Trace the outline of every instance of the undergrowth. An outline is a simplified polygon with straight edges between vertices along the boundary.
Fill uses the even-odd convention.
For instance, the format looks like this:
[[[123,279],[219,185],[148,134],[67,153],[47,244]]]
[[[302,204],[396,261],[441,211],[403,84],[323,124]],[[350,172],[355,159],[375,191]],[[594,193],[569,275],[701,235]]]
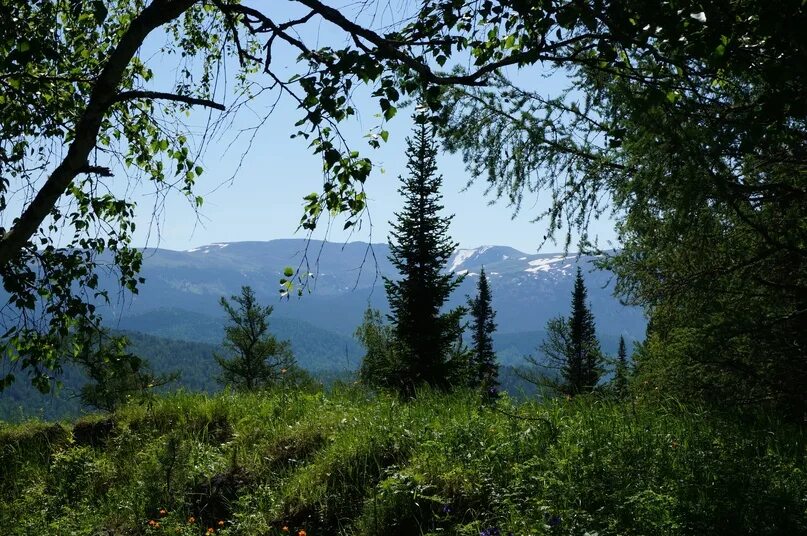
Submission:
[[[349,389],[329,394],[278,392],[253,395],[225,393],[214,396],[178,393],[156,399],[150,407],[128,406],[109,416],[90,416],[72,424],[32,423],[0,426],[0,525],[2,534],[207,535],[380,535],[456,534],[461,535],[550,535],[807,534],[807,484],[804,429],[767,419],[709,414],[703,410],[672,403],[652,408],[592,399],[516,404],[505,398],[488,407],[470,392],[445,395],[422,393],[414,403]]]

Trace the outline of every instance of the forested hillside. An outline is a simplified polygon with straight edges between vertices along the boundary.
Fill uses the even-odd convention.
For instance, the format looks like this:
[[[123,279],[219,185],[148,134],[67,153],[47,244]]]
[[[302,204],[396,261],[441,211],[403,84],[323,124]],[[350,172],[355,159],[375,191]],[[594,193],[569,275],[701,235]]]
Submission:
[[[211,393],[220,390],[221,386],[216,383],[216,377],[219,372],[212,354],[218,349],[218,345],[160,338],[136,332],[121,332],[131,343],[129,349],[137,355],[146,359],[156,373],[180,372],[180,378],[162,390],[182,388],[189,390]],[[60,380],[62,385],[50,394],[42,394],[25,382],[17,382],[7,389],[0,398],[0,420],[15,420],[36,416],[50,420],[75,417],[92,408],[82,408],[78,395],[81,386],[87,382],[86,375],[76,365],[66,366]]]
[[[357,369],[361,356],[361,350],[353,336],[342,335],[323,329],[302,320],[273,315],[269,319],[269,328],[280,340],[290,340],[293,353],[302,367],[312,371],[326,370]],[[205,315],[191,311],[173,307],[164,307],[145,313],[124,317],[111,324],[118,329],[143,333],[163,338],[181,341],[192,341],[220,346],[223,339],[226,320],[220,316]]]
[[[162,393],[180,389],[194,392],[215,393],[224,387],[216,381],[221,371],[213,358],[214,352],[221,350],[220,345],[159,337],[132,331],[122,331],[130,343],[130,350],[148,361],[155,373],[160,374],[176,372],[180,374],[178,379],[157,392]],[[48,394],[41,393],[25,382],[17,382],[5,390],[0,397],[0,421],[19,421],[36,417],[47,420],[72,419],[93,409],[83,407],[78,397],[78,392],[87,379],[80,369],[72,365],[66,367],[60,377],[61,386]],[[299,358],[302,367],[311,372],[315,381],[327,386],[339,381],[354,382],[357,368],[345,366],[337,360],[333,362],[324,360],[321,356],[330,354],[324,351],[316,355],[319,359],[309,360],[308,353]],[[504,366],[502,372],[502,388],[517,398],[535,395],[535,386],[519,377],[517,369],[512,366]],[[514,358],[515,367],[523,365],[523,358],[515,359],[516,353],[513,346],[508,346],[509,352]]]

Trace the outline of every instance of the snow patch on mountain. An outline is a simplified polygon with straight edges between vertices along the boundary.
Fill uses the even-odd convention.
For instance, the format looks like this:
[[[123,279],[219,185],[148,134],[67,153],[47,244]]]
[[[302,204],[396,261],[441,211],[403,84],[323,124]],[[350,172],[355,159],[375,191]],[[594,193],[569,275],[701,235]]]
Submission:
[[[454,272],[465,268],[469,268],[477,269],[482,266],[493,265],[517,258],[522,252],[506,246],[495,246],[485,245],[477,248],[467,249],[458,249],[449,260],[447,271]]]
[[[474,249],[458,249],[452,261],[451,265],[448,270],[452,272],[456,270],[465,262],[470,259],[474,256],[479,254],[481,249],[486,252],[487,248],[483,246],[482,248]]]
[[[216,248],[221,249],[226,248],[230,243],[213,243],[211,244],[202,246],[186,250],[186,252],[191,253],[195,252],[200,251],[204,253],[209,253],[212,248]]]
[[[529,268],[523,270],[530,273],[549,272],[554,268],[553,265],[572,257],[556,256],[555,257],[538,259],[533,260],[528,262]],[[567,265],[566,267],[572,265]]]

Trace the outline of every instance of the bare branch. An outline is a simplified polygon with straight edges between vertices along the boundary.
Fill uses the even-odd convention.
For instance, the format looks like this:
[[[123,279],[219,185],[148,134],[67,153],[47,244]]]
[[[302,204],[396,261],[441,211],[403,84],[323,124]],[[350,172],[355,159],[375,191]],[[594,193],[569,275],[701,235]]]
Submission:
[[[174,101],[192,105],[198,105],[225,111],[226,109],[224,105],[208,99],[194,97],[181,95],[165,92],[141,90],[132,90],[118,93],[112,102],[120,102],[137,99],[156,99]]]

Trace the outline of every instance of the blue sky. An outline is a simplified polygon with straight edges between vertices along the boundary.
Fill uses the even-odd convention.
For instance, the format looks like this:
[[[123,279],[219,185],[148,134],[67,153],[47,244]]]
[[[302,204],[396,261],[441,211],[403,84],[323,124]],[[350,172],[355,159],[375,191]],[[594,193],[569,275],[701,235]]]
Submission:
[[[131,196],[138,204],[138,232],[135,245],[183,250],[210,243],[283,238],[307,236],[302,230],[295,233],[302,213],[302,197],[322,187],[321,161],[310,152],[303,139],[289,139],[301,114],[290,99],[283,98],[268,116],[275,95],[265,95],[237,114],[233,125],[218,139],[210,143],[202,161],[205,171],[197,183],[197,194],[204,196],[204,204],[198,214],[179,193],[170,194],[156,215],[151,215],[155,197],[146,185],[131,192]],[[546,205],[541,198],[525,199],[520,213],[514,219],[512,208],[483,195],[484,185],[476,184],[464,191],[469,177],[459,156],[442,153],[439,160],[439,168],[442,175],[445,212],[455,214],[451,229],[454,240],[464,247],[495,244],[511,246],[526,252],[535,252],[545,233],[545,222],[530,222]],[[359,240],[386,241],[390,220],[402,204],[397,191],[399,174],[405,172],[404,140],[411,128],[411,110],[401,110],[387,127],[390,133],[389,141],[378,150],[371,150],[362,136],[378,124],[377,109],[369,99],[358,96],[358,118],[345,125],[345,131],[351,142],[374,161],[375,167],[366,187],[369,203],[369,218],[350,236],[342,231],[342,220],[336,219],[329,231],[324,220],[313,238],[327,238],[333,241]],[[174,58],[152,56],[157,85],[171,84]],[[342,36],[326,27],[314,25],[305,37],[320,42],[339,42]],[[294,55],[278,50],[274,58],[279,72],[290,76],[296,72]],[[604,244],[615,237],[612,220],[601,220],[589,231]],[[246,135],[234,140],[239,130],[257,125],[268,115],[266,121],[257,133],[251,148],[244,156]],[[549,243],[542,248],[544,252],[556,251],[561,247]],[[158,41],[154,40],[144,48],[153,50]],[[192,121],[205,116],[206,112],[192,116]]]

